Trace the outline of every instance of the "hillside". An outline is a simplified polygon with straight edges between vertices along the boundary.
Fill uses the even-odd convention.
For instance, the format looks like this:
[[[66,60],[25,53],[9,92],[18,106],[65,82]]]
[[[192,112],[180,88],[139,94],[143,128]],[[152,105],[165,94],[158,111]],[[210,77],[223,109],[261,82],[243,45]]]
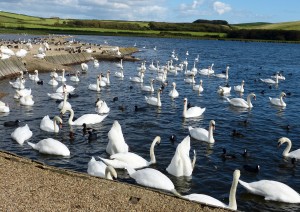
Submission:
[[[295,21],[293,22],[272,23],[268,23],[260,22],[253,23],[237,24],[231,25],[241,29],[258,29],[275,30],[299,30],[300,32],[300,21]]]

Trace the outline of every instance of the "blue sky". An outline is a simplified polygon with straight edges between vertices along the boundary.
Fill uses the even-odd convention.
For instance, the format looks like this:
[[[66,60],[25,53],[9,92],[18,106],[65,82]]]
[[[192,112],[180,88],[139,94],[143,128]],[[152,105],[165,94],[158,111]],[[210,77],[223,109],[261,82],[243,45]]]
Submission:
[[[61,18],[95,19],[106,20],[152,21],[179,22],[192,22],[198,19],[217,20],[225,20],[232,24],[238,23],[261,22],[268,22],[275,23],[279,22],[300,21],[299,11],[300,5],[300,0],[208,0],[187,0],[183,1],[175,0],[88,0],[0,0],[0,10],[5,11],[41,17],[50,17],[57,16]]]

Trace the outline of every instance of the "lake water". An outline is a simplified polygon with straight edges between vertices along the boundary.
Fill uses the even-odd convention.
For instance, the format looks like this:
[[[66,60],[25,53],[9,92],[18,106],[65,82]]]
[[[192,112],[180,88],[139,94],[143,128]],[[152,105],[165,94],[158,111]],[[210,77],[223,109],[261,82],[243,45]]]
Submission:
[[[300,148],[299,138],[300,130],[300,92],[299,88],[300,72],[300,45],[292,44],[220,41],[123,37],[78,36],[74,39],[103,45],[105,40],[110,45],[133,46],[135,42],[140,50],[135,56],[147,61],[146,66],[158,60],[164,65],[170,58],[173,49],[178,55],[179,63],[187,58],[189,63],[188,70],[193,67],[194,58],[199,54],[201,60],[196,64],[196,68],[205,68],[214,63],[215,73],[221,73],[229,65],[229,80],[196,74],[196,82],[203,80],[204,93],[199,94],[192,90],[192,85],[184,82],[184,72],[179,72],[177,76],[168,73],[168,85],[161,94],[162,108],[146,105],[144,96],[151,95],[140,90],[140,84],[130,82],[128,78],[136,75],[141,62],[123,62],[125,79],[121,80],[113,76],[118,69],[113,62],[100,61],[100,68],[94,68],[92,62],[88,62],[89,70],[87,74],[80,76],[81,81],[76,84],[68,79],[67,84],[76,87],[75,93],[80,94],[78,98],[69,99],[77,117],[87,113],[94,113],[94,102],[98,97],[106,101],[111,110],[107,118],[102,122],[93,126],[97,131],[98,137],[97,141],[88,142],[87,137],[82,136],[82,127],[73,127],[75,138],[72,142],[69,138],[70,128],[67,123],[67,117],[64,117],[64,126],[57,135],[39,130],[39,123],[46,114],[52,117],[59,114],[58,103],[46,95],[57,90],[46,83],[50,80],[49,73],[38,75],[44,81],[44,85],[39,85],[27,79],[25,88],[31,88],[35,103],[32,107],[21,106],[13,97],[15,91],[6,79],[0,82],[0,89],[11,94],[1,99],[10,105],[11,112],[7,114],[0,114],[0,123],[10,120],[21,119],[21,125],[28,124],[33,133],[30,142],[36,143],[42,139],[52,137],[61,141],[68,146],[71,152],[71,158],[64,158],[40,154],[24,143],[23,147],[10,138],[13,128],[0,127],[1,139],[0,148],[4,150],[54,166],[86,173],[88,162],[92,156],[108,157],[105,149],[108,142],[107,134],[115,120],[119,121],[126,141],[132,151],[149,160],[149,147],[155,136],[160,135],[163,141],[155,149],[157,164],[152,166],[169,176],[181,194],[200,193],[207,194],[227,203],[232,180],[232,174],[235,169],[241,169],[241,179],[247,182],[251,182],[263,179],[274,180],[286,183],[300,193],[300,171],[298,167],[291,169],[281,168],[279,164],[291,163],[281,156],[286,144],[277,149],[277,140],[284,136],[290,138],[293,143],[292,150]],[[192,177],[172,177],[165,170],[172,158],[177,146],[188,134],[188,126],[208,128],[209,121],[213,119],[217,123],[214,135],[216,142],[212,145],[191,139],[191,158],[195,149],[197,153],[197,161]],[[263,197],[250,194],[239,185],[236,196],[239,211],[300,211],[300,205],[265,201]],[[254,92],[258,98],[253,103],[254,107],[250,110],[242,110],[232,107],[216,92],[219,85],[229,84],[232,88],[229,98],[240,97],[239,93],[233,91],[233,86],[239,84],[245,79],[245,92],[242,98],[246,98],[250,92]],[[193,105],[206,107],[205,113],[200,118],[182,119],[183,100],[186,96]],[[111,72],[111,85],[98,93],[88,90],[88,84],[95,83],[95,76],[101,72],[105,74],[108,68]],[[259,78],[268,78],[280,70],[287,79],[276,86],[270,86],[260,81]],[[271,105],[268,97],[277,97],[282,90],[289,94],[285,100],[287,107],[283,109]],[[168,96],[172,81],[176,82],[180,98],[172,99]],[[249,173],[242,168],[246,164],[254,166],[259,164],[262,170],[257,174]],[[221,157],[223,147],[236,155],[236,159],[224,161]],[[118,170],[119,181],[134,183],[123,170]],[[156,77],[156,73],[147,69],[145,75],[145,84],[149,84],[149,80]],[[248,159],[244,159],[241,154],[246,147],[251,155]],[[230,136],[234,129],[243,134],[240,138]],[[172,134],[176,135],[177,140],[174,144],[168,139]],[[146,109],[139,112],[134,111],[134,105]],[[156,81],[154,85],[155,90],[162,85]],[[80,65],[75,65],[72,70],[80,70]],[[113,102],[113,97],[118,97],[118,101]],[[1,35],[7,39],[13,37]],[[189,56],[184,55],[189,50]],[[156,45],[157,51],[152,50]],[[285,129],[289,124],[290,130]],[[243,124],[246,119],[248,124]],[[126,109],[120,110],[120,106]]]

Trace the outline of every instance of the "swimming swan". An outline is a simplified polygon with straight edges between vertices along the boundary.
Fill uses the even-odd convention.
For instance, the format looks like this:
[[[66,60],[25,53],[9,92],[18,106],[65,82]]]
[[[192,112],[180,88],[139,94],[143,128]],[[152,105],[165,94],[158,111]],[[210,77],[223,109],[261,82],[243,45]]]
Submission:
[[[203,83],[202,78],[199,83],[199,85],[193,85],[193,90],[199,91],[197,92],[199,93],[203,92],[204,88],[203,90]]]
[[[233,210],[237,210],[236,194],[237,186],[240,176],[240,170],[235,170],[233,174],[233,179],[230,191],[229,198],[229,203],[228,205],[210,196],[202,194],[192,194],[183,196],[183,198],[184,198],[202,203],[213,205],[218,207],[227,208]]]
[[[154,83],[154,79],[151,79],[150,82],[150,86],[145,85],[141,85],[141,90],[150,92],[154,92],[153,83]]]
[[[161,139],[160,136],[156,136],[151,145],[150,150],[150,161],[148,161],[136,154],[131,152],[124,152],[118,153],[111,155],[109,159],[100,158],[104,163],[118,169],[125,169],[125,168],[130,166],[131,168],[138,169],[146,167],[156,163],[156,157],[155,159],[154,149],[155,145],[160,143]]]
[[[192,161],[191,160],[189,155],[190,147],[190,136],[186,136],[181,143],[177,145],[176,151],[169,165],[166,169],[168,173],[173,175],[177,177],[184,176],[191,176],[195,165],[196,159],[196,155],[194,150],[194,157]]]
[[[173,98],[177,98],[179,95],[178,91],[176,89],[176,83],[174,82],[171,84],[173,85],[173,89],[169,92],[169,96]]]
[[[97,76],[96,84],[89,84],[88,88],[89,90],[93,90],[99,92],[101,91],[100,84],[100,75]]]
[[[109,141],[106,148],[106,152],[111,155],[122,152],[128,152],[128,146],[126,143],[123,135],[121,126],[117,120],[115,120],[108,134]]]
[[[159,90],[158,88],[157,97],[150,96],[148,97],[145,96],[145,99],[148,104],[156,106],[161,107],[162,103],[161,104],[160,93],[162,92],[160,88]]]
[[[191,107],[188,109],[187,108],[187,98],[184,98],[184,102],[183,115],[184,118],[189,118],[196,117],[200,116],[205,112],[206,108],[202,108],[197,106]]]
[[[244,91],[244,80],[242,80],[241,85],[234,86],[234,89],[235,91],[243,93]]]
[[[44,131],[51,132],[53,132],[58,133],[59,131],[59,125],[58,127],[57,122],[61,124],[63,123],[62,119],[58,116],[55,116],[52,121],[47,114],[41,121],[40,125],[40,129]]]
[[[16,128],[11,134],[11,137],[15,140],[21,145],[23,145],[24,141],[27,140],[32,137],[32,132],[27,124],[25,126]]]
[[[300,159],[300,149],[295,150],[291,152],[290,152],[292,145],[292,143],[290,139],[286,137],[283,137],[278,140],[278,147],[280,147],[283,143],[287,143],[287,146],[283,152],[282,155],[285,157]]]
[[[99,100],[96,104],[96,106],[95,111],[100,114],[104,114],[109,113],[110,109],[107,105],[107,103],[105,101],[101,100]]]
[[[38,70],[35,70],[33,75],[30,74],[28,75],[30,80],[37,81],[39,81],[40,80],[38,76]]]
[[[96,161],[94,157],[92,157],[88,164],[88,167],[87,172],[89,175],[96,176],[104,178],[111,180],[113,180],[113,178],[117,178],[117,173],[113,167],[107,165],[101,161]]]
[[[271,103],[272,104],[277,106],[286,107],[286,104],[283,100],[284,97],[286,97],[286,94],[283,92],[282,91],[279,97],[280,98],[273,98],[269,97],[269,99]]]
[[[215,121],[213,120],[211,120],[209,124],[209,130],[207,131],[206,129],[202,128],[194,128],[190,126],[189,127],[189,132],[192,138],[196,139],[197,140],[204,141],[210,143],[214,143],[215,141],[213,135],[213,130],[215,130]]]
[[[276,74],[275,77],[275,82],[274,80],[270,78],[264,79],[260,79],[261,81],[269,84],[278,84],[279,80],[278,82],[278,74]]]
[[[80,127],[83,123],[90,124],[94,124],[102,122],[107,116],[107,115],[89,114],[85,114],[78,118],[74,121],[73,122],[74,115],[74,111],[70,108],[62,108],[61,113],[64,114],[68,111],[70,112],[70,116],[68,122],[69,125],[80,125]]]
[[[40,141],[36,144],[30,142],[26,142],[34,149],[37,150],[41,153],[46,154],[56,155],[63,156],[70,156],[70,152],[67,146],[59,141],[52,138],[48,138]]]
[[[226,68],[226,74],[220,73],[222,74],[215,74],[216,77],[221,78],[225,78],[227,81],[228,77],[229,67],[228,65]]]
[[[247,101],[243,100],[245,99],[239,98],[231,98],[233,99],[226,98],[229,103],[234,106],[239,107],[248,108],[252,108],[253,106],[251,102],[251,98],[252,96],[254,100],[256,99],[256,95],[254,93],[250,93],[247,97]]]
[[[30,106],[34,105],[34,102],[32,98],[34,97],[31,95],[27,95],[29,96],[24,96],[20,98],[20,103],[21,105]]]

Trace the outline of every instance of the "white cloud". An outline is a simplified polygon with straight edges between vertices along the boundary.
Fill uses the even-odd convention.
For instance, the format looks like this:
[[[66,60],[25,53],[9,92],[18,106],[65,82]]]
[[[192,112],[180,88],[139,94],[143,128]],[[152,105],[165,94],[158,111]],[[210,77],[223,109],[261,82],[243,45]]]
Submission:
[[[217,1],[213,3],[213,5],[214,11],[215,11],[220,15],[221,15],[227,12],[231,11],[231,8],[229,4],[226,4],[222,2]]]

